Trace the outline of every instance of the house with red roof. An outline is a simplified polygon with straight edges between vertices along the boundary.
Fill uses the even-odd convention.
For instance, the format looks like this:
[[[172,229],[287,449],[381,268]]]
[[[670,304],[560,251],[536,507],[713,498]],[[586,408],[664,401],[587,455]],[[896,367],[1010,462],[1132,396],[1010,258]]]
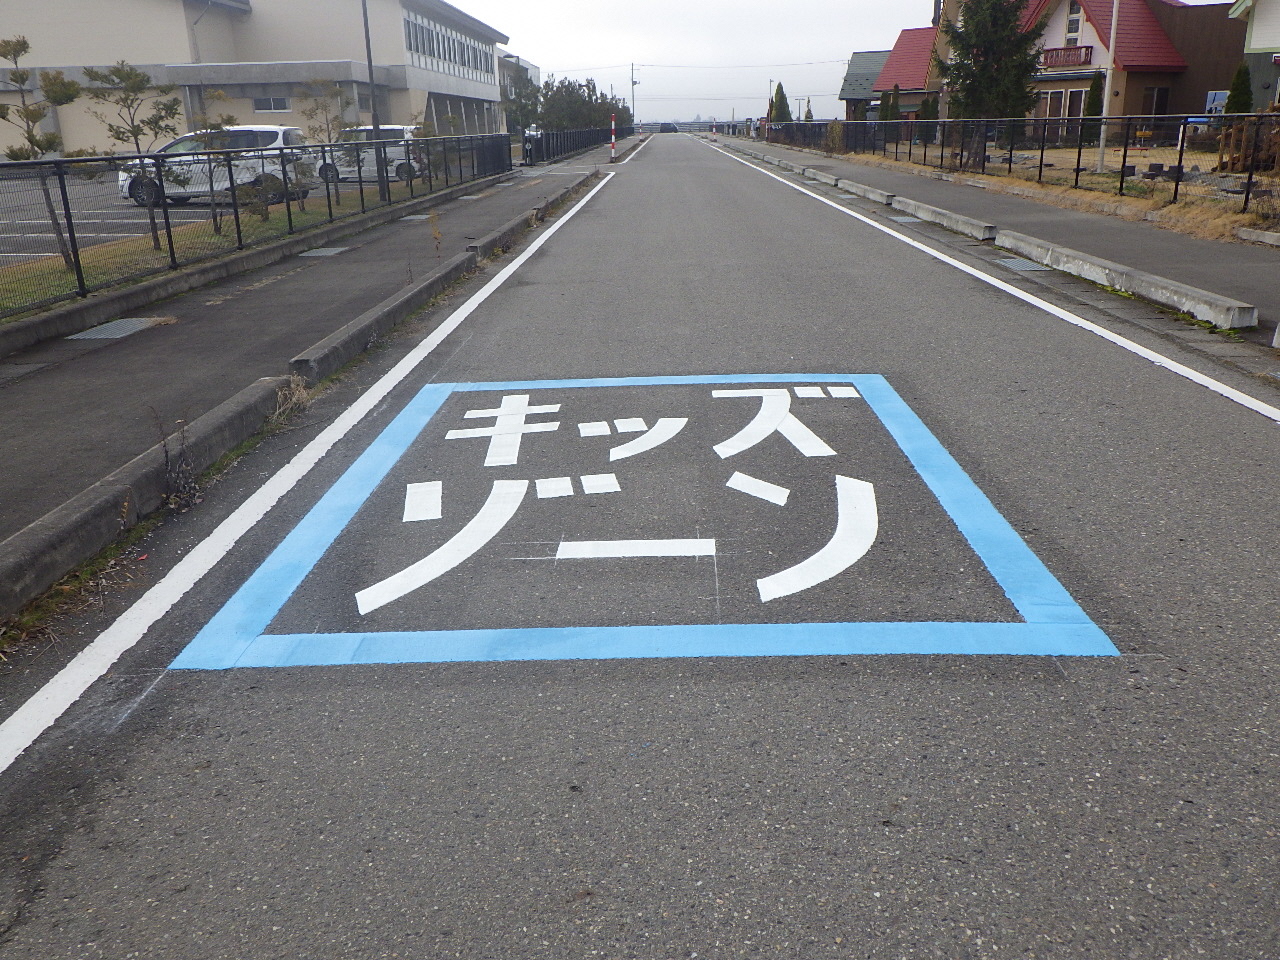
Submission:
[[[1112,116],[1204,113],[1209,93],[1227,90],[1245,49],[1242,25],[1230,18],[1231,2],[1193,6],[1178,0],[1119,0],[1112,101],[1106,112]],[[1044,19],[1040,73],[1036,84],[1042,96],[1036,115],[1046,117],[1077,117],[1083,114],[1085,96],[1095,73],[1108,69],[1114,0],[1032,0],[1026,11],[1027,26]]]
[[[1280,0],[1247,0],[1192,6],[1180,0],[1119,0],[1112,102],[1106,111],[1109,116],[1205,113],[1208,95],[1227,90],[1244,53],[1245,24],[1229,15],[1243,3],[1271,4],[1280,31]],[[1035,84],[1041,94],[1036,117],[1081,117],[1084,112],[1087,91],[1096,73],[1108,69],[1113,0],[1030,0],[1025,11],[1024,28],[1044,20],[1040,69]],[[942,91],[934,56],[945,60],[951,55],[940,22],[960,20],[964,0],[936,0],[933,26],[903,30],[873,88],[883,98],[898,84],[903,117],[913,116],[925,94]]]

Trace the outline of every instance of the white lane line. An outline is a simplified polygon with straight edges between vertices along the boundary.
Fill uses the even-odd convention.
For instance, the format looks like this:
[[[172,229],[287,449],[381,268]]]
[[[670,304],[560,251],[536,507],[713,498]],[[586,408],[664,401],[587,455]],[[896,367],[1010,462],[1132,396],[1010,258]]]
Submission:
[[[442,485],[441,480],[407,485],[403,522],[413,522],[442,519]]]
[[[530,246],[479,290],[252,495],[99,636],[0,725],[0,774],[4,771],[98,679],[229,552],[233,546],[318,464],[325,454],[369,414],[449,336],[609,183],[616,173],[609,173],[578,203],[538,235]]]
[[[1218,380],[1175,361],[1036,296],[928,246],[889,227],[760,167],[721,148],[707,144],[712,149],[775,180],[922,252],[1052,315],[1100,337],[1168,371],[1206,388],[1279,424],[1280,409],[1257,399]]]
[[[611,462],[631,457],[651,450],[667,442],[681,432],[688,422],[688,418],[660,418],[651,430],[631,441],[611,449],[609,457]]]
[[[494,482],[490,495],[480,511],[459,532],[422,560],[356,594],[357,607],[361,615],[366,615],[426,585],[464,562],[490,542],[506,525],[519,509],[530,484],[527,480],[499,480]]]
[[[569,497],[575,494],[571,478],[567,477],[536,479],[537,497],[541,499]]]
[[[878,532],[878,514],[873,484],[837,475],[837,524],[835,533],[827,545],[811,557],[788,569],[757,581],[762,603],[806,590],[843,572],[863,557],[875,542]]]
[[[621,165],[626,165],[642,150],[652,141],[654,135],[650,135],[647,139],[638,146],[636,148],[625,160],[621,161]]]
[[[789,498],[790,492],[788,488],[782,487],[736,471],[728,481],[726,486],[749,495],[768,501],[780,506],[785,506]]]
[[[561,542],[555,559],[602,559],[615,558],[716,556],[716,541],[712,539],[672,539],[666,540],[569,541]]]
[[[590,495],[620,492],[620,484],[615,474],[581,475],[580,480],[584,494]]]

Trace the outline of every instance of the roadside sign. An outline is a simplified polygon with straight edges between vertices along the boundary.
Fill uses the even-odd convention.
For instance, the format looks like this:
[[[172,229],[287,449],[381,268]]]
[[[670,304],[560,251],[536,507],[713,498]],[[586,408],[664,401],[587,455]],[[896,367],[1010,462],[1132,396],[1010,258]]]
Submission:
[[[429,385],[395,418],[172,663],[179,670],[373,663],[707,656],[791,656],[884,654],[1117,655],[1114,647],[882,376],[777,374]]]

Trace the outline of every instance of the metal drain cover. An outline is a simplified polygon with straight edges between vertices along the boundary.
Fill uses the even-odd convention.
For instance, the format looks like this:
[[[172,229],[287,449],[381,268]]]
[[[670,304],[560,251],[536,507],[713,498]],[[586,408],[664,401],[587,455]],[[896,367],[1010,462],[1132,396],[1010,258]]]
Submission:
[[[1003,266],[1016,271],[1028,272],[1033,271],[1049,271],[1051,268],[1027,259],[1014,257],[1014,258],[997,259],[995,262]]]
[[[66,338],[73,340],[101,340],[122,338],[131,334],[150,327],[156,324],[160,318],[151,317],[149,318],[122,318],[98,326]]]
[[[904,224],[911,223],[918,223],[923,222],[920,218],[908,216],[894,216],[889,218],[896,222]]]

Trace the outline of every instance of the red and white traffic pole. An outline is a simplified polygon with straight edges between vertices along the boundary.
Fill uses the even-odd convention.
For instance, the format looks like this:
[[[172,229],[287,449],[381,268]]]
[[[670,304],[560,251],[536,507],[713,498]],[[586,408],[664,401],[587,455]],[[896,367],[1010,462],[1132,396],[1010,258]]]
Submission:
[[[616,113],[611,116],[611,163],[616,161]]]

